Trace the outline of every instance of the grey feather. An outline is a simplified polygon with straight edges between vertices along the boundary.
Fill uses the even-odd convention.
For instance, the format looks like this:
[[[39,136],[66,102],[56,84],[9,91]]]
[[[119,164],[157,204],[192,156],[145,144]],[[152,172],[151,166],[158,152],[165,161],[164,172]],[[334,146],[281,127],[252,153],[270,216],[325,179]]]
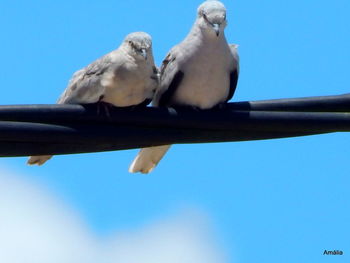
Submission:
[[[240,70],[240,66],[239,64],[240,60],[238,50],[239,45],[235,44],[229,44],[230,50],[233,57],[234,58],[233,62],[234,64],[233,68],[236,68],[239,74]]]
[[[105,89],[101,84],[102,75],[108,70],[112,63],[111,54],[108,54],[95,61],[86,67],[74,73],[73,77],[70,80],[66,89],[60,97],[57,102],[59,104],[71,104],[90,103],[94,103],[98,102],[100,97],[104,95]]]

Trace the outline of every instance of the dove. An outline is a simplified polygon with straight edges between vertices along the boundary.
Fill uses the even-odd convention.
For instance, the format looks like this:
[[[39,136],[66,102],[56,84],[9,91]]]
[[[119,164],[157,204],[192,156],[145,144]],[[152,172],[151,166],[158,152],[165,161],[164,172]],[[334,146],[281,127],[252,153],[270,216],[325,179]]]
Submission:
[[[161,68],[160,85],[155,94],[153,101],[153,105],[159,107],[171,107],[182,106],[191,107],[202,110],[206,109],[210,109],[219,105],[223,105],[233,97],[237,85],[239,72],[239,58],[236,44],[229,45],[225,37],[224,30],[227,24],[226,15],[226,7],[219,1],[211,0],[205,2],[200,5],[197,11],[197,18],[191,30],[185,39],[179,44],[173,47],[167,55],[162,64]],[[170,147],[170,145],[157,146],[141,149],[129,168],[129,172],[134,173],[138,172],[145,173],[151,172],[163,157]]]
[[[75,73],[69,82],[67,87],[57,102],[59,104],[85,104],[102,102],[110,104],[117,107],[125,107],[139,105],[146,105],[150,103],[159,84],[159,73],[154,61],[152,50],[152,41],[151,36],[143,32],[136,32],[127,35],[119,48],[107,54]],[[28,165],[41,165],[51,158],[51,155],[43,155],[41,156],[31,156],[28,160]]]

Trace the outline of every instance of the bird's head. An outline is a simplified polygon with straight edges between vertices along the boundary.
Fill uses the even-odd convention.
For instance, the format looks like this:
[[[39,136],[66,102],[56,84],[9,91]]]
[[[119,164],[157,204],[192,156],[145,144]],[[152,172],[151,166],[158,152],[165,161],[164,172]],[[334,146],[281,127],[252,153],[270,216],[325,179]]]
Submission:
[[[210,34],[215,34],[217,37],[222,34],[227,24],[226,17],[226,9],[224,5],[219,1],[215,0],[207,0],[199,6],[198,11],[198,20],[200,28]]]
[[[147,60],[150,55],[152,55],[152,39],[150,35],[144,32],[136,32],[128,35],[126,37],[123,43],[123,44],[125,48],[129,54],[136,58]]]

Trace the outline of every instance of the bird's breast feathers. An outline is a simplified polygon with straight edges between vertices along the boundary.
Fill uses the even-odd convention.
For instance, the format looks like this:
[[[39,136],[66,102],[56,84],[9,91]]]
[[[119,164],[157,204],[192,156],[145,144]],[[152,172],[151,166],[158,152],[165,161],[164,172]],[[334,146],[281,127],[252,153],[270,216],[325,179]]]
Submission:
[[[172,100],[172,104],[184,104],[196,106],[203,109],[207,109],[225,101],[229,93],[230,83],[230,74],[233,57],[227,44],[224,47],[220,46],[209,46],[211,45],[198,46],[191,56],[185,52],[179,56],[179,69],[185,73],[182,81],[176,91]]]
[[[151,78],[153,72],[153,68],[149,66],[145,65],[141,65],[134,63],[128,62],[130,63],[125,63],[104,74],[104,82],[102,83],[106,88],[105,101],[108,102],[113,101],[114,105],[122,107],[140,104],[146,99],[152,98],[156,83]]]

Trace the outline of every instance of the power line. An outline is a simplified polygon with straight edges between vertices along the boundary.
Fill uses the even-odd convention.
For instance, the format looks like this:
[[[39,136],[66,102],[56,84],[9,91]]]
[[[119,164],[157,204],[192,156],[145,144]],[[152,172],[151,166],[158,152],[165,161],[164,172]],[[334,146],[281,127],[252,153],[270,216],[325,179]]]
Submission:
[[[167,144],[223,142],[246,141],[292,137],[335,132],[350,132],[350,93],[345,95],[259,101],[230,103],[222,109],[206,110],[202,111],[184,107],[174,109],[149,107],[145,108],[132,107],[124,108],[110,108],[106,111],[98,104],[84,105],[18,105],[0,106],[0,156],[4,157],[49,154],[63,154],[121,150]]]

